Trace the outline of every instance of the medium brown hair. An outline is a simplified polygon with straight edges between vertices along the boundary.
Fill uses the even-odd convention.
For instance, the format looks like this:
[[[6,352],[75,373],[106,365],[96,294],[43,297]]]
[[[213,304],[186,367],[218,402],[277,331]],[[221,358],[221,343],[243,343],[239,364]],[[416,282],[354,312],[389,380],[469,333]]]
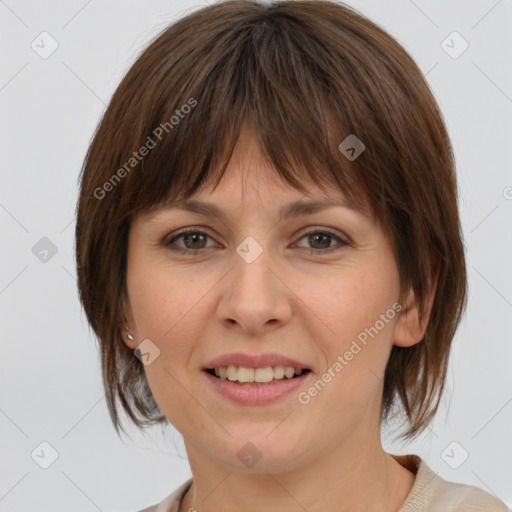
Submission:
[[[321,0],[280,1],[267,3],[250,0],[228,0],[192,12],[166,28],[151,42],[128,71],[115,92],[97,128],[82,166],[76,229],[76,260],[80,298],[89,322],[99,340],[103,379],[109,411],[117,432],[123,428],[117,402],[138,427],[167,422],[154,399],[145,377],[143,365],[122,339],[124,322],[122,305],[127,296],[126,285],[127,244],[131,218],[168,200],[189,197],[205,183],[223,176],[243,124],[249,122],[263,152],[283,180],[304,193],[308,183],[339,187],[349,204],[369,208],[391,236],[400,277],[401,301],[413,289],[423,313],[433,274],[439,270],[438,283],[428,325],[422,341],[408,348],[393,346],[385,372],[381,416],[384,421],[396,402],[402,405],[409,425],[404,437],[411,437],[424,430],[436,412],[444,386],[451,343],[466,305],[467,281],[463,242],[459,218],[454,156],[441,113],[423,74],[402,46],[381,28],[344,3]],[[340,151],[339,146],[352,133],[366,146],[363,152],[353,161]]]

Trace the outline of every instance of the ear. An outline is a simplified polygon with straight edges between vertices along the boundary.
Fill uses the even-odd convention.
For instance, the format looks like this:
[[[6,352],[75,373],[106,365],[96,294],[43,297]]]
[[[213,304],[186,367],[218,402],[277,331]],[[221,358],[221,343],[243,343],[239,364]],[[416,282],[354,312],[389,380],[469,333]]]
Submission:
[[[404,347],[410,347],[420,342],[424,337],[430,317],[438,282],[440,267],[438,258],[433,261],[433,276],[429,283],[429,288],[425,302],[425,311],[421,317],[419,305],[416,295],[413,290],[410,290],[406,302],[404,309],[396,325],[393,341],[393,345]]]
[[[119,327],[123,341],[128,347],[134,350],[138,345],[138,340],[134,322],[132,310],[127,297],[123,296],[121,300],[121,311],[122,309],[121,318],[119,323]],[[131,341],[127,336],[129,334],[134,338]]]

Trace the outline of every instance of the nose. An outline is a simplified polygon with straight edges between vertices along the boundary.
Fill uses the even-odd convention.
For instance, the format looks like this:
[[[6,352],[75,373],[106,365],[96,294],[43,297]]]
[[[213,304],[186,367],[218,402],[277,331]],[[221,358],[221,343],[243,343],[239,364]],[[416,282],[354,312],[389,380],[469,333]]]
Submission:
[[[270,330],[277,329],[287,324],[291,320],[292,309],[290,301],[293,295],[286,283],[286,277],[280,267],[272,257],[270,249],[258,249],[259,244],[240,245],[233,260],[233,267],[224,280],[220,289],[222,294],[217,309],[218,318],[226,327],[231,329],[236,328],[246,334],[261,335]],[[254,254],[255,249],[259,254]]]

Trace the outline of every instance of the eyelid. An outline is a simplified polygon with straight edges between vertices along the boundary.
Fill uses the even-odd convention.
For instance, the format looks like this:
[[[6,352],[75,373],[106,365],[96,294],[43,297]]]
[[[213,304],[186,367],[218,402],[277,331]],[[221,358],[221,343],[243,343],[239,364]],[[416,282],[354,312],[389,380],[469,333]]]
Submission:
[[[176,231],[165,237],[163,241],[164,245],[171,245],[172,241],[184,235],[192,233],[199,233],[203,234],[207,236],[213,240],[215,238],[209,233],[209,229],[202,226],[190,226]]]
[[[348,244],[350,241],[349,237],[343,234],[338,231],[328,227],[322,226],[314,226],[312,227],[305,228],[304,227],[305,231],[300,231],[298,236],[301,238],[306,235],[314,233],[323,233],[328,234],[334,237],[338,238]]]
[[[308,235],[313,234],[324,234],[329,236],[338,242],[338,244],[334,246],[323,249],[313,249],[305,247],[298,247],[310,253],[319,255],[332,253],[337,251],[346,246],[352,245],[350,239],[344,235],[342,235],[335,231],[329,228],[318,226],[314,227],[307,228],[307,230],[300,233],[297,237],[297,242],[295,242],[294,247],[301,240]]]
[[[296,241],[292,247],[295,247],[298,242],[307,235],[314,234],[325,234],[336,240],[338,244],[334,246],[322,249],[314,249],[301,246],[297,247],[311,254],[317,255],[328,254],[339,250],[346,246],[352,245],[351,238],[325,226],[310,226],[299,232],[295,237]],[[208,228],[201,226],[190,226],[174,232],[165,238],[163,244],[166,246],[171,246],[175,240],[190,233],[198,233],[206,235],[209,239],[216,240],[210,233]],[[207,249],[211,249],[213,246],[196,249],[189,249],[178,247],[171,249],[182,253],[194,253],[198,254]]]

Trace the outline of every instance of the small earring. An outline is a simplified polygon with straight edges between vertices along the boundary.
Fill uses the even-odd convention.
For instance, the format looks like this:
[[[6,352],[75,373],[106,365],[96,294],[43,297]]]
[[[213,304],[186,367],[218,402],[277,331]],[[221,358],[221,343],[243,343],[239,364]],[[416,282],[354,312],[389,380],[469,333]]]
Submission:
[[[127,333],[126,336],[130,341],[133,341],[134,339],[133,335],[129,333]],[[126,328],[128,331],[128,326]]]

